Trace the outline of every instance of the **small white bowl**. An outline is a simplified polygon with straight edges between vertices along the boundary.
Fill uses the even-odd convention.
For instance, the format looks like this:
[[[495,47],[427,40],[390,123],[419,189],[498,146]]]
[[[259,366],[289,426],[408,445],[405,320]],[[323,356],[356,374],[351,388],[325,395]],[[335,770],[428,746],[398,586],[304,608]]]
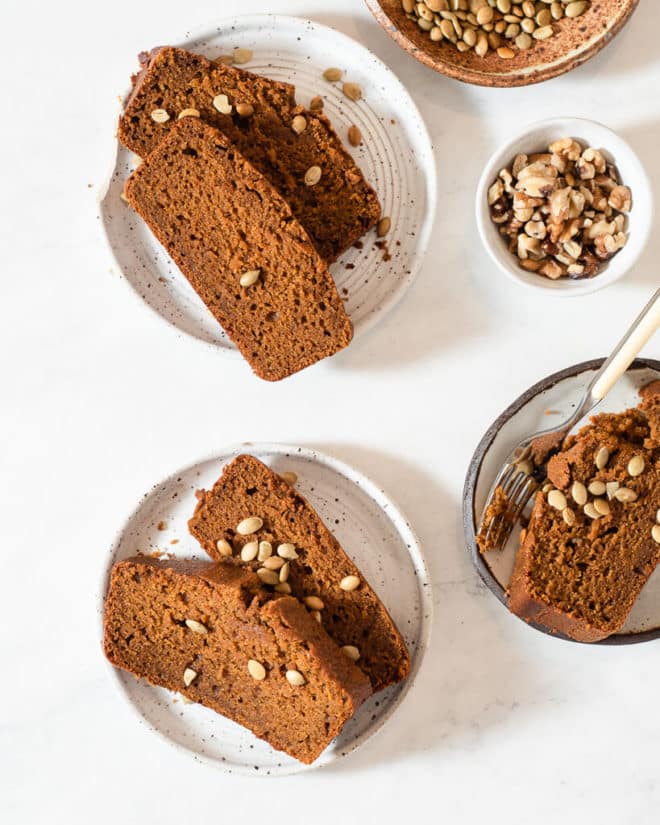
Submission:
[[[495,152],[488,162],[479,181],[476,197],[476,219],[481,238],[492,259],[503,273],[524,286],[546,291],[558,296],[574,296],[588,294],[607,286],[622,278],[636,263],[648,240],[653,220],[653,201],[649,179],[640,161],[629,145],[618,135],[600,123],[580,118],[558,118],[542,121],[523,130]],[[487,198],[488,190],[502,168],[509,166],[517,154],[545,151],[551,142],[569,136],[584,144],[601,150],[608,160],[616,165],[622,183],[631,188],[633,205],[627,223],[628,242],[625,247],[606,263],[600,273],[593,278],[581,280],[562,278],[554,281],[536,273],[527,271],[518,266],[516,258],[509,250],[495,223],[491,221]]]

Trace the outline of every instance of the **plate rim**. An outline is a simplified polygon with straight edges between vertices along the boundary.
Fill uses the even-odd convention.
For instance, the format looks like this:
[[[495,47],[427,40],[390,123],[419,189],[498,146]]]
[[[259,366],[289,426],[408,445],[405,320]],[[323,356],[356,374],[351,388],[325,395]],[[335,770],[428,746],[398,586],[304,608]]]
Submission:
[[[359,41],[332,26],[302,16],[271,13],[249,13],[241,15],[222,17],[215,21],[193,27],[185,32],[185,36],[173,38],[171,42],[181,48],[186,48],[192,43],[225,29],[235,28],[247,22],[258,27],[261,20],[273,27],[282,22],[298,26],[312,24],[320,33],[327,32],[361,50],[387,75],[405,97],[419,127],[419,134],[425,145],[426,159],[424,181],[427,206],[420,230],[416,235],[416,244],[409,266],[402,274],[398,288],[388,295],[376,311],[360,322],[354,329],[353,342],[367,334],[396,307],[417,279],[426,259],[437,215],[437,164],[432,140],[427,124],[410,92],[394,71],[370,49]],[[223,346],[179,327],[175,322],[167,318],[146,300],[125,273],[114,250],[106,220],[106,203],[116,168],[121,145],[115,135],[108,169],[97,192],[96,201],[97,221],[109,258],[117,269],[120,279],[133,295],[155,316],[177,335],[192,339],[213,350],[239,358],[240,352],[228,337],[230,346]],[[123,102],[130,91],[127,86],[118,98],[114,118],[119,119],[123,110]]]
[[[555,632],[533,621],[527,621],[509,611],[504,588],[495,577],[476,544],[476,531],[475,494],[484,458],[502,427],[530,401],[542,392],[564,380],[601,367],[606,358],[597,358],[575,364],[551,374],[536,382],[521,394],[499,414],[480,440],[470,460],[462,494],[462,515],[465,546],[471,561],[484,584],[510,614],[528,626],[554,639],[590,646],[623,646],[652,641],[660,638],[660,626],[646,631],[626,634],[614,634],[597,642],[584,642],[573,639],[563,634]],[[660,360],[649,358],[636,358],[629,366],[627,372],[639,369],[652,369],[660,374]]]
[[[375,736],[379,734],[416,686],[418,676],[428,653],[433,627],[433,587],[422,544],[410,521],[390,494],[369,476],[345,461],[315,447],[274,442],[244,441],[230,444],[208,453],[169,473],[145,492],[123,521],[105,552],[95,600],[96,604],[99,651],[114,687],[140,725],[156,735],[173,749],[184,752],[196,761],[205,763],[224,773],[243,776],[272,777],[297,774],[322,769],[349,755]],[[237,454],[250,452],[286,456],[293,454],[314,463],[320,463],[366,492],[393,526],[401,538],[413,566],[420,606],[420,636],[412,656],[412,667],[398,694],[384,713],[361,734],[339,751],[327,763],[307,765],[294,761],[289,764],[263,771],[256,771],[245,766],[229,764],[207,755],[198,753],[175,741],[149,722],[130,699],[120,677],[126,672],[113,666],[106,658],[103,650],[104,604],[112,568],[112,560],[130,524],[153,492],[181,473],[201,464],[212,462],[225,463]]]

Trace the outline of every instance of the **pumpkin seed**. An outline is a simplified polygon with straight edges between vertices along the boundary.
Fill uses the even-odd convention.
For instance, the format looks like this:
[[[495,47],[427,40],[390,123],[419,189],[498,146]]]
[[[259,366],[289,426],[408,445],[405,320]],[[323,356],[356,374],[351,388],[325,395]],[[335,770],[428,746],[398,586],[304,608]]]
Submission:
[[[264,680],[266,676],[266,672],[265,667],[261,663],[254,659],[250,659],[247,664],[247,668],[249,673],[255,680],[259,681]]]
[[[594,520],[601,518],[601,514],[595,507],[593,503],[589,502],[584,506],[583,510],[585,514],[590,518]]]
[[[185,623],[188,628],[194,632],[200,635],[208,635],[208,630],[205,625],[198,621],[191,619],[186,619]]]
[[[304,177],[304,181],[307,186],[313,186],[317,184],[320,180],[322,175],[322,169],[318,166],[311,166],[307,171]]]
[[[235,64],[244,64],[252,60],[253,56],[253,51],[245,48],[236,48],[233,53],[233,59]]]
[[[296,687],[303,686],[306,682],[304,677],[299,671],[295,670],[286,670],[286,679],[292,686]]]
[[[308,596],[303,599],[304,604],[309,608],[313,610],[323,610],[325,606],[323,600],[316,596]]]
[[[224,539],[220,539],[216,542],[216,546],[218,553],[222,556],[231,556],[233,552],[233,549],[230,543]]]
[[[260,579],[262,583],[271,586],[279,584],[279,575],[275,571],[262,567],[257,570],[257,575]]]
[[[241,286],[246,287],[251,286],[255,284],[259,278],[260,274],[260,269],[248,271],[241,275],[239,282]]]
[[[566,17],[571,18],[575,18],[582,15],[586,10],[588,6],[588,2],[585,0],[574,0],[574,2],[569,2],[565,9],[565,13]]]
[[[350,645],[345,645],[341,647],[342,654],[343,653],[350,659],[355,662],[359,660],[360,656],[360,651],[356,646]]]
[[[384,217],[379,220],[377,227],[377,236],[382,237],[386,236],[390,230],[391,226],[391,219],[388,217]]]
[[[627,468],[628,474],[632,477],[636,477],[642,474],[645,468],[645,462],[642,456],[637,455],[630,459]]]
[[[273,551],[271,542],[266,541],[260,541],[258,549],[258,561],[263,562],[271,556]]]
[[[348,132],[348,140],[350,145],[354,147],[358,147],[362,141],[362,136],[360,130],[357,126],[353,124],[349,127]]]
[[[598,451],[595,457],[595,462],[597,469],[601,470],[605,468],[609,460],[610,456],[609,450],[605,447],[601,447]]]
[[[284,543],[279,545],[277,549],[277,553],[281,558],[291,560],[298,558],[298,555],[293,544],[289,543]]]
[[[323,77],[326,81],[331,82],[335,82],[340,80],[343,73],[341,69],[333,67],[326,69],[323,73]]]
[[[258,541],[252,541],[245,544],[241,550],[241,559],[246,562],[250,562],[256,558],[258,554]]]
[[[216,110],[222,114],[228,115],[232,113],[233,107],[229,102],[227,94],[217,94],[213,99],[213,105]]]
[[[574,501],[580,506],[584,506],[588,500],[587,491],[585,485],[578,481],[573,483],[571,490],[571,494]]]
[[[235,531],[241,535],[246,536],[258,531],[263,525],[263,521],[260,517],[252,516],[242,520],[238,525]],[[259,270],[255,271],[259,273]]]
[[[624,487],[622,487],[614,493],[614,498],[618,501],[624,503],[631,503],[637,500],[638,494],[634,490]]]
[[[170,116],[166,110],[162,109],[156,109],[151,112],[151,119],[157,123],[163,123],[167,122],[170,118]]]
[[[562,512],[562,516],[565,523],[569,526],[573,526],[576,520],[576,516],[574,511],[567,506]]]
[[[562,511],[567,507],[567,503],[565,495],[559,490],[553,489],[548,493],[547,500],[549,505],[555,509]]]
[[[358,576],[352,575],[348,575],[341,580],[340,585],[341,589],[348,592],[356,590],[360,584],[360,580]]]
[[[612,500],[615,494],[619,490],[620,486],[619,482],[614,481],[612,482],[607,482],[605,486],[606,486],[606,490],[608,499]]]
[[[362,89],[358,84],[354,83],[343,83],[342,90],[344,95],[354,102],[359,101],[362,97]]]
[[[594,508],[600,515],[604,516],[609,515],[611,511],[609,503],[606,499],[600,498],[596,498],[593,503]]]

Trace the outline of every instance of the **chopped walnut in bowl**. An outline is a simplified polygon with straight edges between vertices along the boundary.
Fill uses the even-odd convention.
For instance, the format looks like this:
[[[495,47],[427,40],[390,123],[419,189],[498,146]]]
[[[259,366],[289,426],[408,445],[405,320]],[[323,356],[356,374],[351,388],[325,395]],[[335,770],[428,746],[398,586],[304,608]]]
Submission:
[[[503,168],[489,188],[487,196],[491,217],[523,269],[554,280],[564,277],[577,279],[594,277],[601,271],[603,264],[624,247],[627,241],[627,214],[632,210],[632,191],[621,182],[616,168],[600,150],[586,146],[569,136],[550,143],[546,151],[516,155],[508,167]]]
[[[564,118],[543,122],[527,129],[498,150],[485,167],[478,186],[476,206],[478,228],[487,250],[499,269],[515,280],[528,286],[564,295],[586,294],[614,282],[628,271],[640,255],[649,237],[653,219],[653,204],[649,179],[636,155],[623,139],[601,124],[577,118]]]

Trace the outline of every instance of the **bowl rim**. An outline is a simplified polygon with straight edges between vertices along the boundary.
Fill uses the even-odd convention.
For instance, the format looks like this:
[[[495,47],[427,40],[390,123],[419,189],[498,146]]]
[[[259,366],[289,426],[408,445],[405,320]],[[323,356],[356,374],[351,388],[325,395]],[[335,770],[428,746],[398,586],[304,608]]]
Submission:
[[[457,65],[448,61],[441,57],[430,54],[428,50],[419,48],[402,30],[398,22],[390,16],[379,0],[365,0],[367,6],[380,25],[397,44],[401,48],[421,63],[439,73],[464,83],[491,88],[511,88],[532,85],[546,81],[571,71],[586,62],[608,45],[626,24],[639,5],[640,0],[627,0],[629,6],[617,22],[600,37],[594,39],[590,46],[572,57],[567,54],[536,70],[507,74],[496,74],[478,71],[472,68]]]
[[[495,577],[476,544],[476,516],[474,502],[476,489],[484,459],[501,428],[531,400],[542,392],[569,378],[600,368],[606,359],[599,358],[578,363],[551,374],[532,385],[513,401],[492,423],[479,442],[470,460],[463,488],[462,502],[463,529],[466,548],[472,563],[486,587],[508,611],[506,591]],[[597,642],[583,642],[553,631],[533,621],[527,621],[514,614],[510,614],[526,625],[553,638],[578,644],[609,646],[619,646],[635,644],[660,639],[660,626],[646,631],[627,634],[614,634]],[[649,358],[636,358],[626,371],[650,369],[660,373],[660,360]]]
[[[513,133],[491,153],[481,172],[475,193],[475,213],[478,232],[483,246],[496,267],[511,280],[528,289],[542,291],[547,295],[564,298],[584,296],[608,287],[625,277],[637,263],[647,246],[653,224],[655,212],[655,202],[649,175],[639,157],[626,139],[607,125],[593,119],[567,116],[558,116],[534,122]],[[570,129],[573,125],[576,132],[587,127],[603,134],[603,148],[609,152],[607,142],[616,143],[625,150],[629,164],[635,167],[636,182],[627,181],[633,191],[643,192],[642,199],[648,203],[646,210],[646,223],[641,219],[634,242],[626,246],[609,263],[620,261],[618,268],[609,274],[610,267],[595,277],[581,281],[551,281],[537,276],[538,282],[532,280],[529,273],[516,266],[512,255],[510,264],[505,264],[495,248],[486,201],[486,193],[492,181],[495,168],[502,165],[502,157],[508,157],[516,144],[528,137],[532,139],[539,132],[564,124]],[[617,161],[616,155],[612,153],[613,160]]]

